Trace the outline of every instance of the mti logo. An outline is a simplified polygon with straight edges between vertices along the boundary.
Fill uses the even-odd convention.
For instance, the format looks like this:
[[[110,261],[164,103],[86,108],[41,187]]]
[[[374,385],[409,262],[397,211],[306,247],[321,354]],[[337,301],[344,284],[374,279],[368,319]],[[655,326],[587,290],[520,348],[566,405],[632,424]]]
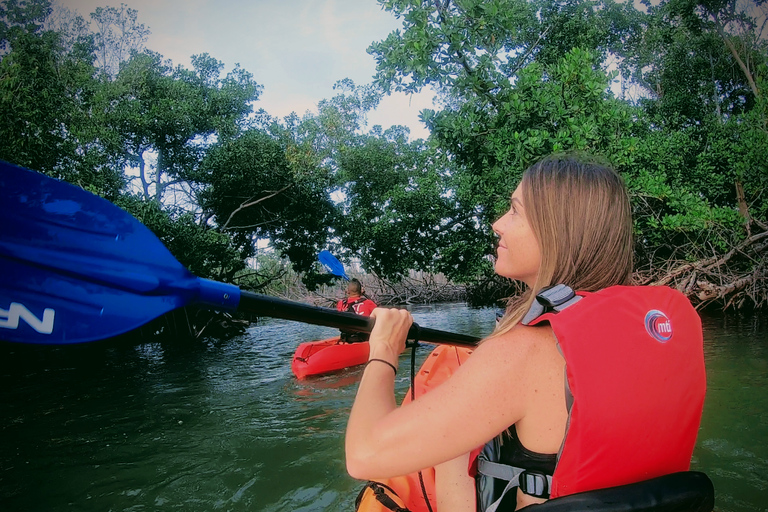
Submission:
[[[663,312],[656,310],[650,310],[645,317],[645,327],[648,334],[658,341],[664,343],[672,337],[673,333],[671,322],[667,316]]]

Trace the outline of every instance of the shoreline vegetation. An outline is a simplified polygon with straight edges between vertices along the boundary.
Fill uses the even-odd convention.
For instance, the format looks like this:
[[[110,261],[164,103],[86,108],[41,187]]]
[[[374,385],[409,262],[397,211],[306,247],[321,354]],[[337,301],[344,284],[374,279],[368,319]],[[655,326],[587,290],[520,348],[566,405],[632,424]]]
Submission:
[[[716,254],[693,261],[669,260],[659,267],[649,267],[635,272],[635,283],[643,285],[666,285],[677,289],[689,297],[698,310],[702,308],[727,310],[736,309],[765,309],[768,304],[768,225],[753,218],[754,229],[750,231],[750,236],[738,243],[724,254]],[[750,263],[756,264],[750,269]]]
[[[471,3],[375,0],[403,26],[366,49],[377,66],[371,83],[360,85],[339,76],[333,97],[318,102],[316,110],[278,118],[259,108],[264,87],[253,73],[236,65],[227,71],[223,62],[206,53],[191,56],[191,67],[176,65],[145,45],[150,31],[127,4],[80,13],[50,0],[27,0],[0,5],[0,159],[73,183],[116,204],[147,225],[191,273],[260,293],[332,307],[342,286],[315,261],[324,248],[355,265],[350,274],[361,278],[373,299],[382,306],[461,300],[473,306],[494,304],[520,290],[493,275],[494,236],[489,226],[509,207],[509,196],[527,167],[551,154],[572,153],[611,165],[622,175],[629,191],[634,222],[636,285],[668,285],[685,293],[699,310],[768,311],[768,5],[741,1],[663,0],[642,5],[611,0],[503,0]],[[427,87],[437,94],[433,106],[419,113],[430,136],[413,141],[406,126],[367,126],[368,116],[388,93],[419,93]],[[143,333],[186,332],[195,338],[242,331],[250,317],[185,310],[150,323]]]
[[[682,292],[691,300],[697,310],[736,313],[747,311],[758,312],[768,300],[765,291],[756,284],[759,275],[741,276],[729,270],[728,264],[734,259],[764,257],[768,247],[768,229],[754,234],[750,239],[724,256],[709,258],[694,262],[670,262],[667,266],[649,271],[636,271],[633,277],[634,285],[669,286]],[[422,304],[465,302],[471,307],[485,307],[504,308],[508,298],[520,293],[522,289],[519,284],[496,276],[487,280],[466,285],[453,283],[443,275],[412,271],[398,281],[388,280],[374,274],[354,273],[350,276],[359,279],[364,287],[366,296],[382,307],[401,307]],[[228,337],[243,333],[248,326],[259,321],[258,317],[197,309],[190,307],[168,313],[138,330],[141,339],[197,339],[205,337]],[[345,281],[340,278],[311,292],[298,274],[287,268],[272,281],[267,293],[280,298],[333,309],[343,295]]]

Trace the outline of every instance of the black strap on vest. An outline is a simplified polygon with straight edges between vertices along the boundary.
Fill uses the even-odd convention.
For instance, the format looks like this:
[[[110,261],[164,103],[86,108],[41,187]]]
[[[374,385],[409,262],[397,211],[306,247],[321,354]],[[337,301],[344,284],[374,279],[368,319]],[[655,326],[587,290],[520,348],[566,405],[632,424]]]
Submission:
[[[477,493],[477,510],[484,512],[496,512],[505,500],[516,501],[513,493],[507,500],[504,498],[511,492],[519,488],[523,493],[540,498],[549,499],[552,480],[552,476],[541,472],[497,462],[501,459],[501,443],[498,436],[485,445],[478,456],[477,461],[476,489]],[[500,494],[496,493],[495,479],[507,483]]]
[[[340,341],[343,343],[353,343],[367,341],[369,336],[367,333],[363,333],[351,331],[345,331],[344,329],[340,329]],[[342,301],[342,305],[344,308],[344,312],[356,313],[353,306],[362,303],[367,299],[363,296],[352,302],[348,302],[348,298]]]
[[[353,306],[363,302],[367,299],[364,297],[360,297],[360,298],[350,303],[349,304],[348,299],[344,299],[342,303],[345,312],[355,312]]]
[[[406,508],[400,507],[391,497],[386,494],[385,490],[387,490],[396,496],[397,494],[391,487],[379,482],[369,481],[361,490],[355,501],[355,510],[358,510],[365,492],[369,488],[371,489],[377,501],[390,510],[394,512],[411,512]]]

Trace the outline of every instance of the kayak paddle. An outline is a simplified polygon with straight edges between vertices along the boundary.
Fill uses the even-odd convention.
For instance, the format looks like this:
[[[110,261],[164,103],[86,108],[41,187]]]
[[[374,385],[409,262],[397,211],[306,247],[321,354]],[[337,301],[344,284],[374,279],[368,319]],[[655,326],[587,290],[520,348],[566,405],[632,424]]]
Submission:
[[[5,162],[0,162],[0,340],[38,344],[71,344],[106,339],[132,330],[169,311],[189,305],[229,311],[240,310],[264,316],[284,319],[360,332],[370,332],[374,322],[371,318],[242,291],[236,286],[196,277],[177,261],[153,233],[128,213],[109,202],[80,188]],[[462,346],[475,346],[479,338],[421,327],[414,325],[409,334],[421,341]]]
[[[349,282],[350,279],[346,273],[342,263],[327,250],[323,250],[318,255],[318,259],[328,272],[338,277],[341,277]]]
[[[321,262],[328,272],[338,277],[341,277],[348,281],[351,280],[346,273],[343,265],[334,255],[325,249],[318,254],[318,260]],[[369,299],[371,298],[363,291],[362,296]]]

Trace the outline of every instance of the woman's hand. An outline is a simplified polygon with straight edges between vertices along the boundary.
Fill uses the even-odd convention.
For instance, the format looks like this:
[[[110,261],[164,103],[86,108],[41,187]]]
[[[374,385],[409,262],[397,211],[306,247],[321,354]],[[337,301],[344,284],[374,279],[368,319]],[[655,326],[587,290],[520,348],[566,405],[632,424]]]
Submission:
[[[369,339],[370,349],[369,359],[377,358],[386,360],[397,366],[399,356],[404,350],[408,332],[413,322],[411,314],[406,309],[375,308],[370,316],[376,320]]]

